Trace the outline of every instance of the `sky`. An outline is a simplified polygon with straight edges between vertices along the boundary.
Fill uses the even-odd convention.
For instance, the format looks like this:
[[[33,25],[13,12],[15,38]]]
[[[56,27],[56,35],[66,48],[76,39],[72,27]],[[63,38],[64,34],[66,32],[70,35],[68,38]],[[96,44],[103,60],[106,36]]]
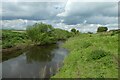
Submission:
[[[27,25],[33,25],[34,23],[41,22],[53,25],[53,27],[68,30],[70,31],[71,28],[75,28],[82,32],[96,32],[97,28],[100,26],[104,26],[108,27],[109,30],[118,28],[118,2],[114,0],[113,0],[110,2],[105,2],[100,0],[96,1],[94,1],[94,0],[90,2],[90,0],[85,2],[78,0],[72,1],[74,0],[56,1],[51,1],[51,2],[47,0],[43,2],[44,1],[32,1],[34,0],[24,2],[19,0],[15,0],[14,2],[10,0],[6,0],[8,1],[2,1],[2,7],[0,7],[0,15],[2,15],[2,19],[0,21],[2,22],[1,24],[3,29],[20,29],[25,30]]]

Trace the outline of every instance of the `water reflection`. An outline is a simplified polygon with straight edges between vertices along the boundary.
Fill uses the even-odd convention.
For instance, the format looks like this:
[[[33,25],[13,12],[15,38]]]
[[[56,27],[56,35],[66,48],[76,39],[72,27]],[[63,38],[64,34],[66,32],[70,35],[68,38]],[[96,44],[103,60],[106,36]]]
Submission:
[[[64,58],[67,54],[67,50],[63,48],[61,48],[61,44],[63,43],[59,42],[55,45],[47,46],[35,46],[24,52],[23,53],[23,54],[15,58],[12,58],[8,60],[3,62],[2,64],[3,74],[2,73],[3,78],[47,78],[55,74],[58,69],[61,65],[63,60],[64,60]]]
[[[54,54],[50,53],[58,46],[54,45],[50,45],[52,46],[40,46],[42,47],[36,46],[33,47],[27,52],[26,53],[27,62],[30,63],[34,61],[43,62],[41,61],[46,62],[47,62],[51,61],[54,56]]]
[[[19,55],[23,54],[24,50],[19,50],[21,51],[14,51],[8,52],[6,53],[2,52],[2,62],[8,60],[12,58],[18,57]]]

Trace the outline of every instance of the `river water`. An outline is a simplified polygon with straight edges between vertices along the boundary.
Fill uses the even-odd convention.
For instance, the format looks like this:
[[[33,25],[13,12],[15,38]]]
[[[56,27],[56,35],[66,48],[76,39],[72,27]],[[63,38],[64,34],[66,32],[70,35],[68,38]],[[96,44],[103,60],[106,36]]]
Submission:
[[[66,56],[67,56],[68,52],[67,50],[61,47],[61,46],[63,42],[59,41],[59,42],[56,43],[58,44],[54,44],[49,46],[34,46],[27,50],[23,52],[20,53],[23,53],[16,57],[11,57],[8,59],[3,61],[2,64],[2,77],[5,78],[49,78],[51,76],[55,75],[56,71],[57,73],[59,69],[63,64],[63,61]]]

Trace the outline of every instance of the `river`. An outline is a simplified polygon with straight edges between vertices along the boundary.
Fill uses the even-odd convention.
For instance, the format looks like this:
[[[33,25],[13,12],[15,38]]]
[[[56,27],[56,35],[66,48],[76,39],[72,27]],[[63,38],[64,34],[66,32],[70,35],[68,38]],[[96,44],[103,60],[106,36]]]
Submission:
[[[67,56],[68,52],[67,50],[61,47],[61,46],[63,43],[64,42],[61,41],[57,42],[57,44],[55,44],[47,46],[34,46],[29,49],[26,50],[20,53],[23,53],[21,54],[20,55],[16,57],[11,57],[10,55],[9,59],[3,61],[2,64],[2,77],[5,78],[49,78],[57,73],[59,69],[63,64],[63,61],[66,56]],[[16,54],[18,53],[17,51]]]

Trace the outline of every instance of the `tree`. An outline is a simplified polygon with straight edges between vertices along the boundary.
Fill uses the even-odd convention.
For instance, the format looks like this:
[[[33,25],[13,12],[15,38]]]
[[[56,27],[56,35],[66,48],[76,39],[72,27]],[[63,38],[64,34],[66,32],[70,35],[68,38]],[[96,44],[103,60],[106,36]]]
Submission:
[[[103,26],[99,27],[98,26],[97,32],[105,32],[109,29],[106,27],[101,27]]]
[[[73,29],[72,27],[71,32],[76,33],[76,29],[74,27]]]
[[[32,41],[33,42],[38,45],[48,44],[49,43],[53,42],[53,38],[54,39],[52,35],[51,36],[51,32],[54,28],[50,25],[45,24],[41,23],[37,23],[32,26],[28,26],[26,32],[27,30],[27,34],[28,36]]]
[[[77,30],[76,32],[78,35],[79,31],[79,30]]]
[[[79,33],[79,30],[77,30],[74,28],[72,28],[71,31],[72,33],[77,34]]]

